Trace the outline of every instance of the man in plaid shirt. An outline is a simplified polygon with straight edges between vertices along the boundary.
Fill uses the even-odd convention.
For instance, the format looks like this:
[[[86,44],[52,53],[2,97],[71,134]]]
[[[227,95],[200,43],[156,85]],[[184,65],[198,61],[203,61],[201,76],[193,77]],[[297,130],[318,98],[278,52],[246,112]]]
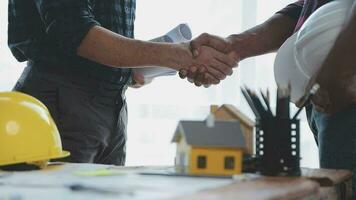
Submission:
[[[351,83],[356,72],[356,64],[355,60],[356,46],[356,0],[354,2],[346,23],[336,41],[329,55],[324,62],[320,71],[310,84],[317,83],[321,86],[319,92],[312,98],[312,103],[306,107],[309,124],[313,132],[319,147],[320,165],[323,168],[349,169],[353,171],[353,199],[356,199],[356,91],[355,86],[347,83]],[[239,55],[240,60],[250,57],[259,55],[277,50],[294,32],[298,31],[309,16],[321,6],[333,0],[299,0],[278,12],[264,23],[242,33],[233,35],[226,38],[221,38],[208,34],[204,34],[191,42],[192,48],[195,55],[199,55],[200,48],[204,45],[208,45],[218,50],[228,52],[232,51]],[[194,80],[197,85],[204,84],[208,82],[198,74],[181,69],[180,74],[182,78],[187,77]],[[326,99],[331,100],[326,103]]]
[[[236,58],[234,54],[226,55],[209,47],[204,47],[203,53],[197,58],[193,58],[189,44],[172,44],[156,43],[133,40],[136,0],[9,0],[9,9],[8,44],[14,56],[20,61],[29,61],[14,89],[31,95],[42,101],[49,109],[58,127],[62,139],[63,149],[71,151],[71,156],[65,161],[125,165],[125,153],[127,112],[125,93],[127,86],[134,82],[143,83],[142,76],[133,73],[129,67],[160,66],[168,66],[176,70],[193,67],[204,66],[209,73],[205,74],[206,78],[215,83],[232,73],[232,67],[236,65]]]

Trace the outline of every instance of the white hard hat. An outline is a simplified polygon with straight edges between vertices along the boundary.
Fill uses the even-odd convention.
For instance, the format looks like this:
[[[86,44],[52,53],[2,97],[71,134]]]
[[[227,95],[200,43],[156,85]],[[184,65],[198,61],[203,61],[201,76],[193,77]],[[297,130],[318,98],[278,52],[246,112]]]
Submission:
[[[311,77],[317,72],[333,46],[345,22],[351,7],[354,0],[335,0],[321,7],[309,17],[300,30],[289,38],[278,50],[274,65],[275,80],[279,86],[287,86],[289,83],[291,87],[291,101],[295,103],[303,96],[304,96],[306,87]]]

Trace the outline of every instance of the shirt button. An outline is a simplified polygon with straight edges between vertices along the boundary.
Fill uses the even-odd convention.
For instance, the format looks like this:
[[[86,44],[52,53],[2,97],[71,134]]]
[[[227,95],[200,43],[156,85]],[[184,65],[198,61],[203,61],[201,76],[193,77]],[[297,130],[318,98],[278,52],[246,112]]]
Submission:
[[[126,6],[125,8],[125,12],[128,13],[129,13],[130,9]]]

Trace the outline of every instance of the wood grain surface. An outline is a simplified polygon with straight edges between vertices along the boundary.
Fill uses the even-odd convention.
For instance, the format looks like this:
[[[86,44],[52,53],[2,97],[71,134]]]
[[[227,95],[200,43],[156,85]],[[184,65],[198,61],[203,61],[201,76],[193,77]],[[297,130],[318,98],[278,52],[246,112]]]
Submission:
[[[272,177],[271,177],[266,177],[255,180],[235,183],[228,186],[206,191],[202,191],[198,193],[184,197],[177,198],[174,200],[243,200],[283,200],[306,199],[318,196],[318,192],[319,186],[316,182],[303,178]]]

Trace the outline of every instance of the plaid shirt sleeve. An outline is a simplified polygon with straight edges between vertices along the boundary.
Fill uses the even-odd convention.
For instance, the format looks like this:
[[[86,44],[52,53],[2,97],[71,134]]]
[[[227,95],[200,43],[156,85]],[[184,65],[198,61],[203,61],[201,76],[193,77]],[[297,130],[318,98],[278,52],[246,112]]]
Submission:
[[[37,8],[44,23],[46,32],[49,38],[50,42],[54,42],[56,46],[60,52],[65,54],[71,56],[76,54],[77,49],[87,33],[92,27],[96,25],[101,25],[94,18],[91,7],[87,0],[34,0]]]
[[[283,14],[289,16],[294,19],[298,19],[300,17],[305,1],[306,0],[300,0],[296,2],[292,4],[291,4],[276,13]]]

